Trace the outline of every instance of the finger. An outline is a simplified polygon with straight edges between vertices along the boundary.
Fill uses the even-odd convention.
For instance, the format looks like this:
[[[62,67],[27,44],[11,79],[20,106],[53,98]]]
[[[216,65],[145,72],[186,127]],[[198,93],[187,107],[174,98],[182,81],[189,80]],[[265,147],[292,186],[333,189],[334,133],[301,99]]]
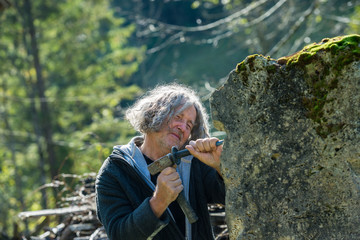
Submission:
[[[197,158],[199,158],[201,153],[201,152],[196,149],[191,145],[188,145],[184,147],[188,150],[189,150],[190,154]]]
[[[183,185],[182,184],[178,186],[176,188],[177,195],[184,189]]]
[[[219,140],[218,138],[213,137],[208,140],[210,140],[210,144],[213,149],[215,149],[217,147],[216,144]]]
[[[177,171],[176,170],[176,169],[172,167],[168,167],[166,168],[163,170],[162,170],[161,174],[165,175],[169,175]]]
[[[172,189],[171,195],[168,197],[170,197],[170,201],[169,204],[174,201],[175,201],[179,194],[183,189],[183,186],[181,185],[176,188]]]
[[[198,139],[196,142],[192,140],[189,142],[189,144],[192,148],[193,151],[199,151],[197,146],[197,142],[199,141]]]
[[[216,150],[217,146],[216,145],[217,140],[218,142],[218,138],[213,137],[211,138],[199,139],[196,141],[196,145],[195,149],[198,149],[199,152],[211,152],[215,150]]]
[[[212,151],[211,141],[208,139],[206,141],[205,139],[202,143],[202,145],[203,149],[202,152],[208,152]]]
[[[180,179],[180,177],[178,173],[176,172],[174,172],[166,176],[167,179],[171,181],[175,181],[179,179]]]
[[[199,142],[198,148],[200,152],[208,152],[212,151],[211,142],[209,138],[205,138],[207,139],[203,139],[200,141]]]
[[[178,178],[178,174],[174,168],[170,167],[169,167],[167,168],[166,168],[161,172],[157,178],[157,183],[165,184],[165,183],[169,181],[176,180]],[[174,174],[176,175],[173,175]]]
[[[174,180],[172,183],[174,187],[178,187],[178,186],[182,185],[182,183],[181,179],[176,179],[178,180]]]
[[[182,182],[181,179],[177,179],[173,181],[172,180],[168,180],[164,178],[160,179],[158,179],[157,186],[158,189],[161,194],[165,194],[165,195],[169,194],[171,195],[175,193],[177,193],[177,188],[178,190],[179,186],[182,186]]]
[[[196,150],[193,145],[186,145],[185,147],[188,151],[189,149],[190,154],[194,156],[196,156],[193,154],[196,154]]]
[[[178,180],[168,183],[168,188],[167,192],[170,194],[178,194],[183,188],[183,186],[181,180]]]

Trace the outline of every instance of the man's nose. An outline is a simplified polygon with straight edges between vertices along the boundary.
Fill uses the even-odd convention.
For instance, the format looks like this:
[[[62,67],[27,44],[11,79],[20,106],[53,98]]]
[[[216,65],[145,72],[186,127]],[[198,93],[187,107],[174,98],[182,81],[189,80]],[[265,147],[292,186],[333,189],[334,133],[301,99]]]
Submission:
[[[177,127],[177,128],[183,132],[187,131],[186,130],[186,123],[182,121],[179,121]]]

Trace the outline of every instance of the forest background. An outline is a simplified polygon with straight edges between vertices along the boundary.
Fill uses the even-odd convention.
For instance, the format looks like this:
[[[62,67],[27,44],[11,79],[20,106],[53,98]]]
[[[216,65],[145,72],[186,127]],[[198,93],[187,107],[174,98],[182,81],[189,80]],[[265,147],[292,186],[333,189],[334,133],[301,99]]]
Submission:
[[[0,236],[11,236],[33,232],[39,221],[23,221],[18,218],[18,212],[58,207],[60,195],[50,186],[56,185],[58,179],[65,174],[82,174],[97,171],[112,149],[113,145],[126,143],[129,139],[137,134],[124,119],[124,111],[136,98],[157,84],[176,82],[188,85],[198,92],[205,105],[209,108],[208,99],[212,91],[223,83],[231,70],[249,54],[259,54],[276,58],[292,54],[306,45],[324,38],[360,32],[360,0],[278,0],[94,0],[1,0],[12,4],[0,12],[0,216]],[[219,136],[225,134],[212,129],[212,135]]]

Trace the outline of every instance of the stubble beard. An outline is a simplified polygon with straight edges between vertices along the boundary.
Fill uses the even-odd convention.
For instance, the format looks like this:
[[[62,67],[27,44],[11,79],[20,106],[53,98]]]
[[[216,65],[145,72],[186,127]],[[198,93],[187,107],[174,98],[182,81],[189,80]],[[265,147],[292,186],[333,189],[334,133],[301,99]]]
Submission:
[[[177,130],[171,129],[168,125],[167,128],[167,137],[165,138],[164,138],[160,140],[160,144],[168,149],[170,153],[172,147],[174,146],[178,149],[179,149],[183,146],[182,142],[183,136],[182,132]],[[177,134],[175,135],[179,136],[179,140],[175,143],[173,144],[167,141],[167,138],[170,134],[171,135],[173,134]],[[172,138],[175,136],[170,136]]]

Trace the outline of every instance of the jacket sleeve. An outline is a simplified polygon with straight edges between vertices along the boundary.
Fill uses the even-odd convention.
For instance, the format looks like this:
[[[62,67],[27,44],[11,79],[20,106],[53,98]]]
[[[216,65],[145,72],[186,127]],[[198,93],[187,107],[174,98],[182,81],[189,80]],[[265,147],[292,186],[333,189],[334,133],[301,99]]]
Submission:
[[[135,240],[146,239],[155,235],[164,227],[169,223],[169,216],[165,213],[160,220],[154,214],[149,203],[150,197],[145,198],[142,202],[137,202],[138,200],[128,198],[132,196],[127,192],[126,185],[122,182],[126,181],[126,178],[122,178],[116,175],[116,165],[109,166],[109,161],[107,161],[102,168],[101,168],[96,181],[96,196],[97,214],[99,219],[104,226],[109,238],[112,239],[124,239]]]

